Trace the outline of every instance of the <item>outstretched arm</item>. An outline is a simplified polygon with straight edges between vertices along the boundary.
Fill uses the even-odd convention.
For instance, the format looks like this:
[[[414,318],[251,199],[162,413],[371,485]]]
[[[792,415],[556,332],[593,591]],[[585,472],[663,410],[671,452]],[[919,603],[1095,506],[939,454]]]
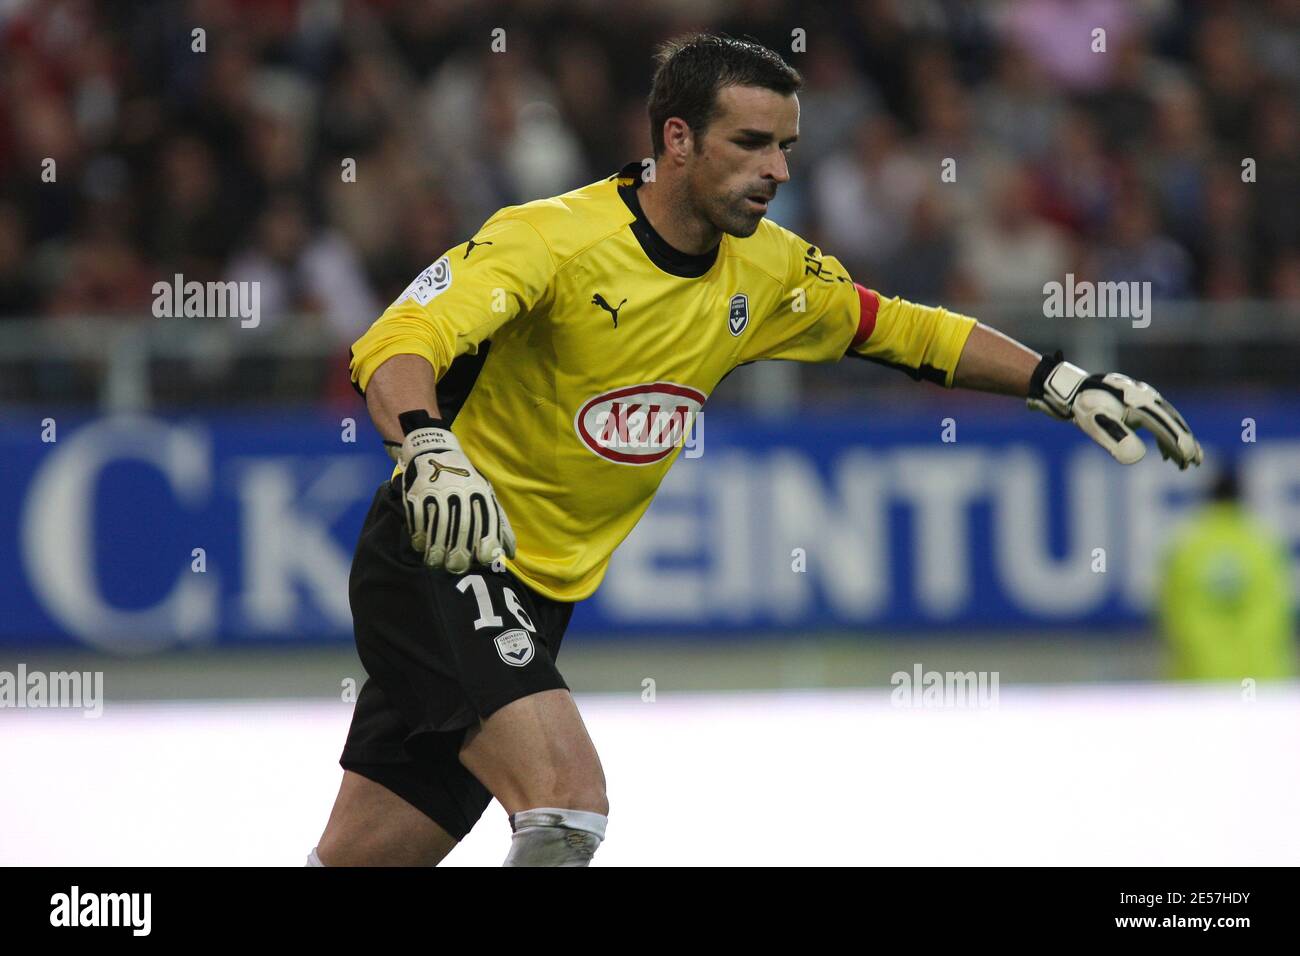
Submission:
[[[1024,398],[1028,398],[1031,376],[1042,358],[1039,354],[993,328],[980,323],[972,330],[961,353],[953,378],[953,387],[1003,394]]]
[[[1045,357],[969,316],[884,295],[852,281],[838,261],[791,234],[785,301],[799,304],[779,312],[780,321],[761,323],[747,342],[740,361],[771,359],[818,362],[846,355],[897,369],[914,378],[953,388],[964,388],[1025,398],[1029,407],[1074,423],[1122,464],[1132,464],[1144,457],[1146,447],[1132,429],[1142,426],[1155,436],[1163,456],[1184,468],[1202,463],[1203,453],[1183,418],[1153,387],[1118,373],[1092,374],[1064,360],[1061,351]]]
[[[1028,398],[1028,405],[1063,420],[1072,420],[1120,463],[1133,464],[1145,455],[1145,445],[1132,429],[1141,426],[1153,433],[1164,459],[1172,459],[1182,469],[1203,463],[1203,452],[1184,419],[1153,387],[1118,373],[1091,374],[1063,360],[1061,351],[1046,358],[986,325],[977,324],[967,339],[953,375],[952,386]]]

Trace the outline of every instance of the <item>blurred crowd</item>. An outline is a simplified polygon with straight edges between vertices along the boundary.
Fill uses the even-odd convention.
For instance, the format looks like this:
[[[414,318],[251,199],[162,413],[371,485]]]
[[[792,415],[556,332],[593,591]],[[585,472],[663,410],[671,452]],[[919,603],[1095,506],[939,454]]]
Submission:
[[[259,280],[264,318],[303,312],[350,341],[431,261],[469,236],[496,208],[577,188],[650,153],[645,104],[657,41],[696,28],[750,36],[780,51],[804,76],[801,138],[771,216],[844,260],[858,280],[888,293],[976,312],[981,302],[1041,299],[1043,282],[1065,278],[1149,280],[1159,298],[1298,300],[1300,286],[1300,0],[1180,3],[1169,0],[1023,0],[983,3],[887,0],[811,4],[768,0],[567,0],[121,0],[12,0],[0,5],[0,316],[149,314],[153,284],[179,273],[187,280]],[[939,176],[948,158],[956,181]]]

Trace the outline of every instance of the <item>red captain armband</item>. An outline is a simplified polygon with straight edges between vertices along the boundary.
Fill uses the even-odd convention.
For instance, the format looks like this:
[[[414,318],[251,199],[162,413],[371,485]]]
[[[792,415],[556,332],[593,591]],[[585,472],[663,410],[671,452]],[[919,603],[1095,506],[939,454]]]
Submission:
[[[879,297],[876,293],[855,282],[854,284],[859,296],[861,307],[861,317],[857,331],[850,345],[851,349],[859,346],[867,341],[873,333],[880,302]]]

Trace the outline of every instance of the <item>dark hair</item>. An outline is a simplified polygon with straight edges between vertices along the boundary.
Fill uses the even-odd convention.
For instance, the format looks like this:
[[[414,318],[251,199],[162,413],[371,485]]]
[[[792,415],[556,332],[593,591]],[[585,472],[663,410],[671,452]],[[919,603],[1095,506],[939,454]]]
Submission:
[[[795,94],[802,86],[802,76],[774,51],[756,42],[712,34],[698,33],[669,40],[658,48],[655,59],[658,64],[647,103],[654,156],[659,157],[664,150],[663,127],[669,117],[679,117],[698,135],[705,131],[716,114],[718,91],[727,86],[752,86],[768,89],[784,95]]]
[[[1228,460],[1221,465],[1211,492],[1211,499],[1217,502],[1234,502],[1240,500],[1240,491],[1239,480],[1235,463]]]

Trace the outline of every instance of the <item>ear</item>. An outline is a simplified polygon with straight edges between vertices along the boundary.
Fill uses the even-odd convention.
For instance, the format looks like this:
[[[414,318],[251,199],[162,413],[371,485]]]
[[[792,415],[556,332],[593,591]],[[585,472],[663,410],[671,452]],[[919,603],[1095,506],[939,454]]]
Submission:
[[[695,139],[694,132],[686,122],[679,117],[670,117],[665,122],[663,131],[665,158],[679,164],[695,150]]]

